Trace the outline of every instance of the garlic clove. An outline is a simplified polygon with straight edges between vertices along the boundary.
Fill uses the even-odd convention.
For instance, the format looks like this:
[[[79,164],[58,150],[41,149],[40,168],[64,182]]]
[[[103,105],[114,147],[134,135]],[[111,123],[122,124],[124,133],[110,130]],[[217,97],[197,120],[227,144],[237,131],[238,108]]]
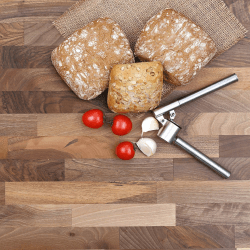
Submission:
[[[144,119],[142,123],[142,135],[145,132],[156,130],[159,130],[159,124],[157,120],[153,117],[148,117]]]
[[[143,153],[147,156],[149,157],[150,156],[154,155],[156,151],[157,147],[156,143],[153,139],[147,138],[141,138],[136,144],[138,147],[142,152]]]

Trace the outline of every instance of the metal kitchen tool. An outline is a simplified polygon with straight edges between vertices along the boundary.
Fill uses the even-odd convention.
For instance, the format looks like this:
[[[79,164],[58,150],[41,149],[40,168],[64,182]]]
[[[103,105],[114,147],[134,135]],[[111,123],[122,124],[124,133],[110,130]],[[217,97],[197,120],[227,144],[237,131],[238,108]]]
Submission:
[[[234,74],[217,82],[188,96],[181,99],[163,107],[158,108],[153,111],[155,117],[162,125],[162,126],[157,135],[162,139],[171,144],[174,144],[180,147],[210,168],[220,175],[225,178],[230,178],[230,172],[225,169],[205,155],[189,144],[179,137],[177,135],[181,128],[173,121],[176,115],[174,108],[176,108],[187,103],[203,96],[219,89],[239,80],[236,74]],[[167,119],[163,116],[167,113],[169,114],[169,118]]]

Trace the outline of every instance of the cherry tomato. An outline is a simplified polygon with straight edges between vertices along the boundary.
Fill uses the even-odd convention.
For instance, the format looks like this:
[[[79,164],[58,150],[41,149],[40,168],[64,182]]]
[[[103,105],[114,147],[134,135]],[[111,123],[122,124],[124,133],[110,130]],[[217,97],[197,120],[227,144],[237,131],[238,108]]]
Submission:
[[[134,146],[131,142],[125,141],[121,143],[116,147],[116,154],[120,159],[125,160],[129,160],[133,158],[135,154]]]
[[[112,128],[113,133],[117,135],[122,136],[128,134],[132,129],[132,123],[130,119],[127,116],[123,115],[116,115],[114,118]]]
[[[83,114],[82,119],[83,123],[88,127],[96,129],[101,127],[103,124],[103,112],[101,110],[97,109],[92,109]]]

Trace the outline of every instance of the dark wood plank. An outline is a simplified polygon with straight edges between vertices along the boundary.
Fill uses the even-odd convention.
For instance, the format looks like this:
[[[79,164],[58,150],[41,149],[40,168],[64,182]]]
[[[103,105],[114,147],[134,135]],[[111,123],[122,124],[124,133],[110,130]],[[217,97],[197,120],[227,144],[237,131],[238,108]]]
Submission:
[[[18,160],[0,160],[0,182],[9,182],[30,181],[64,181],[64,160],[43,160],[30,161]]]
[[[72,222],[72,216],[71,209],[69,205],[14,205],[16,206],[10,205],[5,206],[0,206],[0,220],[1,228],[5,226],[10,227],[37,227],[35,226],[44,227],[70,227]]]
[[[7,158],[8,150],[8,138],[6,137],[0,137],[0,146],[1,144],[0,149],[0,159],[5,159]]]
[[[233,181],[225,180],[223,181],[181,181],[157,182],[157,199],[158,203],[178,203],[182,204],[193,203],[232,203],[237,202],[239,203],[243,201],[250,204],[250,194],[249,189],[250,185],[250,181]]]
[[[119,249],[119,229],[111,227],[97,228],[82,228],[60,227],[42,227],[44,228],[36,227],[2,227],[0,234],[1,249],[3,250],[26,249],[24,250],[39,249],[53,250],[70,249]]]
[[[173,180],[173,163],[172,159],[150,159],[133,159],[130,161],[122,161],[122,162],[118,159],[93,159],[75,160],[77,159],[70,160],[66,160],[65,165],[65,180],[68,181],[164,181]]]
[[[52,23],[53,22],[40,22],[34,23],[26,22],[28,23],[24,23],[24,45],[37,46],[57,46],[65,40],[60,34]]]
[[[51,53],[55,46],[34,46],[36,47],[30,46],[3,46],[2,58],[3,62],[2,63],[2,67],[6,69],[9,68],[45,68],[54,67],[52,66],[51,57]]]
[[[244,248],[248,249],[250,244],[250,226],[248,225],[244,225],[240,226],[236,226],[235,229],[235,246],[238,248]]]
[[[22,5],[23,0],[18,0],[14,1],[5,1],[4,4],[1,5],[0,12],[0,22],[2,23],[6,23],[19,22],[14,19],[17,18],[21,16],[21,13],[18,12],[18,7],[21,3]],[[8,21],[9,18],[14,18],[10,21]],[[22,22],[21,20],[18,21]]]
[[[176,204],[176,225],[184,226],[185,225],[210,225],[208,224],[217,225],[237,225],[250,224],[250,203],[221,203],[201,204],[197,203],[195,204]]]
[[[246,135],[242,135],[234,136],[235,135],[228,136],[222,135],[219,137],[220,145],[220,157],[250,157],[250,136]]]
[[[0,181],[0,205],[4,205],[5,203],[5,183],[1,183]]]
[[[6,205],[21,204],[85,204],[92,203],[90,204],[109,203],[156,203],[156,182],[129,182],[127,183],[117,182],[44,182],[5,182],[5,201]]]
[[[2,46],[9,45],[7,46],[20,45],[18,46],[24,45],[24,27],[23,23],[3,23],[1,24],[0,25],[0,46]]]
[[[70,88],[66,85],[57,73],[55,69],[51,67],[52,68],[30,69],[2,69],[0,72],[0,91],[66,91],[71,92]]]
[[[14,114],[16,115],[10,114],[0,114],[0,136],[36,136],[37,134],[37,120],[36,115],[31,115],[33,114],[27,115],[22,115]]]
[[[186,227],[177,226],[175,227],[122,227],[120,230],[120,249],[168,249],[191,248],[234,248],[234,226],[208,226]]]
[[[212,171],[197,160],[190,158],[185,159],[174,159],[174,181],[207,181],[211,180],[224,181],[221,177],[213,171]],[[250,167],[249,169],[250,162],[250,158],[214,158],[213,160],[218,163],[229,171],[231,172],[230,180],[250,180]]]
[[[40,91],[30,92],[16,91],[14,92],[4,91],[0,93],[0,113],[11,114],[19,114],[42,113],[83,113],[91,109],[98,108],[105,112],[109,112],[105,99],[105,94],[98,97],[92,101],[85,101],[78,98],[74,93],[70,91],[64,92],[44,92]]]
[[[3,52],[3,48],[4,47],[0,46],[0,68],[2,72],[3,64],[3,57],[2,59]]]

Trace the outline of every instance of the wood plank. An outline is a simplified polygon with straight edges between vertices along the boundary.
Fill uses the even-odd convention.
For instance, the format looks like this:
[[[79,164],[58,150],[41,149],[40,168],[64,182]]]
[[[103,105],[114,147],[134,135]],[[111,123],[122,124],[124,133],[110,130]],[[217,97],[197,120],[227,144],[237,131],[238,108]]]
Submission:
[[[174,121],[182,127],[181,133],[187,135],[191,136],[204,135],[250,135],[250,113],[178,113]]]
[[[165,249],[196,248],[234,248],[234,226],[214,226],[208,225],[210,226],[183,227],[179,226],[173,227],[122,227],[120,230],[120,249]]]
[[[191,226],[198,225],[210,225],[208,224],[217,225],[237,225],[250,224],[250,203],[219,203],[203,204],[197,203],[195,204],[176,204],[176,224],[182,226],[187,225]]]
[[[7,46],[20,45],[18,46],[24,45],[24,27],[23,23],[7,23],[5,24],[0,24],[0,46],[4,46],[9,45]]]
[[[235,246],[238,248],[245,248],[246,250],[249,249],[250,241],[250,226],[248,225],[240,225],[235,227]]]
[[[85,226],[86,227],[90,227],[94,226],[96,227],[117,226],[115,227],[124,226],[175,226],[175,204],[149,204],[145,205],[133,204],[95,204],[93,205],[72,205],[72,226],[77,227]]]
[[[156,203],[156,182],[127,182],[129,183],[115,182],[111,183],[105,182],[5,182],[5,201],[6,205],[23,204],[82,204],[111,203]]]
[[[23,249],[27,250],[36,249],[57,250],[66,249],[85,249],[89,248],[94,249],[119,249],[119,229],[110,227],[102,228],[82,228],[60,227],[45,227],[41,228],[37,227],[1,227],[0,235],[0,239],[2,250],[6,250]]]
[[[194,101],[179,107],[175,110],[179,113],[216,113],[218,112],[223,113],[232,112],[234,113],[241,112],[245,113],[250,111],[250,90],[226,90],[223,89],[207,95]],[[179,99],[188,95],[189,93],[185,91],[180,91],[176,90],[161,102],[161,106],[168,104]]]
[[[9,182],[30,181],[63,181],[65,176],[64,161],[62,160],[47,160],[43,159],[43,160],[28,161],[18,160],[0,160],[0,182]]]
[[[174,159],[174,181],[207,181],[211,180],[224,181],[221,177],[213,171],[212,171],[201,163],[195,159],[190,158],[188,159]],[[231,172],[230,180],[250,180],[250,167],[249,169],[250,162],[250,158],[213,158],[213,160]]]
[[[233,135],[229,136],[221,135],[219,138],[220,147],[219,149],[220,153],[220,157],[249,157],[250,155],[250,136],[246,135],[240,135],[236,136]]]
[[[9,139],[8,154],[9,159],[25,159],[29,160],[34,159],[59,159],[74,158],[78,159],[85,158],[116,158],[115,152],[115,148],[119,143],[119,136],[107,137],[102,137],[104,136],[96,137],[87,136],[83,137],[58,137],[53,136],[51,137],[46,137],[24,138],[13,138]]]
[[[14,114],[16,115],[10,114],[0,114],[0,136],[36,136],[37,134],[37,120],[36,115],[22,115]]]
[[[115,154],[115,147],[122,141],[129,141],[134,142],[138,140],[138,138],[129,138],[125,136],[121,138],[118,136],[113,135],[112,137],[104,136],[61,136],[39,137],[13,137],[8,140],[8,157],[11,159],[25,159],[29,160],[34,159],[44,159],[45,157],[51,159],[90,159],[94,158],[105,159],[118,158]],[[210,157],[218,157],[218,136],[213,136],[187,137],[182,137],[191,144]],[[173,145],[168,144],[159,138],[153,138],[157,143],[157,152],[150,158],[186,158],[191,156],[181,149]],[[146,159],[149,158],[137,149],[134,158],[142,158]]]
[[[46,68],[53,67],[51,61],[51,53],[54,48],[54,46],[45,46],[47,47],[41,46],[3,46],[2,58],[3,62],[3,66],[2,67],[6,69],[9,68]]]
[[[10,205],[5,206],[0,206],[0,219],[1,229],[6,226],[7,227],[67,227],[71,227],[72,220],[72,216],[71,209],[69,205],[14,205],[16,206]]]
[[[0,149],[0,159],[6,159],[8,154],[8,138],[6,137],[0,137],[0,146],[1,144]]]
[[[0,205],[4,205],[5,203],[5,183],[1,183],[0,181]]]
[[[52,68],[48,68],[18,69],[2,69],[0,72],[0,91],[56,91],[65,91],[72,92],[69,88],[63,81],[57,73],[55,69],[51,67]]]
[[[149,158],[147,159],[133,159],[129,161],[122,161],[119,159],[72,159],[74,160],[66,159],[65,162],[65,180],[68,181],[134,181],[166,181],[173,180],[173,159],[155,159]]]
[[[0,92],[0,113],[4,114],[19,114],[42,113],[83,113],[91,109],[98,108],[105,112],[109,112],[105,99],[105,94],[98,97],[92,101],[85,101],[78,98],[76,96],[73,92],[69,91],[65,92],[50,92],[36,91],[34,92],[30,91],[26,92],[20,91],[11,92],[7,91],[2,91],[4,92]]]
[[[52,23],[53,22],[39,22],[33,23],[27,22],[29,23],[24,23],[24,45],[37,46],[57,46],[65,40],[60,34]]]
[[[178,203],[182,204],[189,203],[224,203],[243,202],[250,203],[250,192],[249,194],[250,181],[225,181],[191,181],[157,182],[157,199],[158,203]]]
[[[0,68],[2,72],[3,64],[3,57],[2,59],[3,52],[3,48],[4,47],[0,46]]]

